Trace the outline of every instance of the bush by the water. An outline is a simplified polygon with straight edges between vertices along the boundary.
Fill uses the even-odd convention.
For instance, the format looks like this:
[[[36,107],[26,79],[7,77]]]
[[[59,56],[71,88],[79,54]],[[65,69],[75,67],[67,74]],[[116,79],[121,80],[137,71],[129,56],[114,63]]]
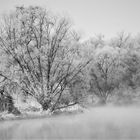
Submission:
[[[0,97],[0,109],[1,113],[3,111],[8,111],[8,113],[12,113],[16,115],[19,115],[20,113],[20,112],[14,105],[13,99],[11,95],[7,94],[7,95],[3,93],[5,92],[1,92]]]

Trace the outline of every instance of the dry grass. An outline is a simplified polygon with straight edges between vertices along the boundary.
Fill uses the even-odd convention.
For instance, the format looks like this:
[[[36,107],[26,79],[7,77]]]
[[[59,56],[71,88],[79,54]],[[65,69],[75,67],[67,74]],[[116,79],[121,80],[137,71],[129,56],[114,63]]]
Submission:
[[[92,139],[96,139],[94,140],[101,139],[109,140],[117,139],[121,140],[132,139],[140,139],[140,108],[136,107],[98,107],[89,110],[84,113],[84,114],[65,116],[61,116],[49,118],[36,119],[30,120],[19,120],[0,122],[0,139],[5,140],[14,139],[12,140],[18,139],[16,140],[22,139],[26,140],[35,139],[45,139],[43,140],[52,139],[61,139],[65,140],[70,139],[85,139],[83,140]]]

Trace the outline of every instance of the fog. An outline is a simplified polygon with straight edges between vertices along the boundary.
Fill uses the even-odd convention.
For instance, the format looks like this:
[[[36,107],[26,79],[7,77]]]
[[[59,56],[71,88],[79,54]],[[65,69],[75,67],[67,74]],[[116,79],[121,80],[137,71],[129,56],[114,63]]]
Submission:
[[[20,139],[26,140],[33,139],[65,139],[63,140],[70,139],[120,139],[124,140],[125,139],[139,139],[140,137],[140,132],[139,134],[140,126],[140,108],[136,107],[94,107],[96,108],[86,110],[84,113],[76,115],[55,116],[53,117],[40,119],[18,120],[10,121],[6,121],[0,122],[0,139],[6,140],[13,139],[11,140]]]

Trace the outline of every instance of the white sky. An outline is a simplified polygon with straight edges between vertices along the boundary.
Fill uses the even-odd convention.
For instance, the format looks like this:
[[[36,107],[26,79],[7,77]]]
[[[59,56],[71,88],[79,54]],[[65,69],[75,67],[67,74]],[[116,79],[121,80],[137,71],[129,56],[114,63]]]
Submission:
[[[106,39],[114,36],[119,32],[124,31],[129,33],[136,34],[140,31],[140,0],[0,0],[0,13],[3,13],[12,9],[16,6],[25,5],[25,6],[30,5],[37,5],[42,6],[45,8],[47,8],[56,13],[64,14],[70,16],[74,22],[74,24],[77,29],[78,30],[82,30],[83,33],[85,38],[91,37],[95,35],[100,33],[105,35]]]

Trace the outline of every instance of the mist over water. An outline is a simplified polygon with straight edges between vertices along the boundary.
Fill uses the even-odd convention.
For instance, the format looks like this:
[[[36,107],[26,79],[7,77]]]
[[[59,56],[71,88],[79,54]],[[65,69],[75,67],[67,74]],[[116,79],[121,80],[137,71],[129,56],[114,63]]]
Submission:
[[[140,108],[138,107],[95,107],[97,108],[93,108],[86,111],[82,114],[66,116],[65,115],[61,116],[55,116],[57,117],[39,119],[21,120],[8,121],[0,122],[0,139],[6,140],[13,139],[11,140],[20,139],[26,140],[35,139],[69,139],[123,139],[121,140],[128,139],[139,139],[140,137],[140,132],[139,134],[140,126]]]

